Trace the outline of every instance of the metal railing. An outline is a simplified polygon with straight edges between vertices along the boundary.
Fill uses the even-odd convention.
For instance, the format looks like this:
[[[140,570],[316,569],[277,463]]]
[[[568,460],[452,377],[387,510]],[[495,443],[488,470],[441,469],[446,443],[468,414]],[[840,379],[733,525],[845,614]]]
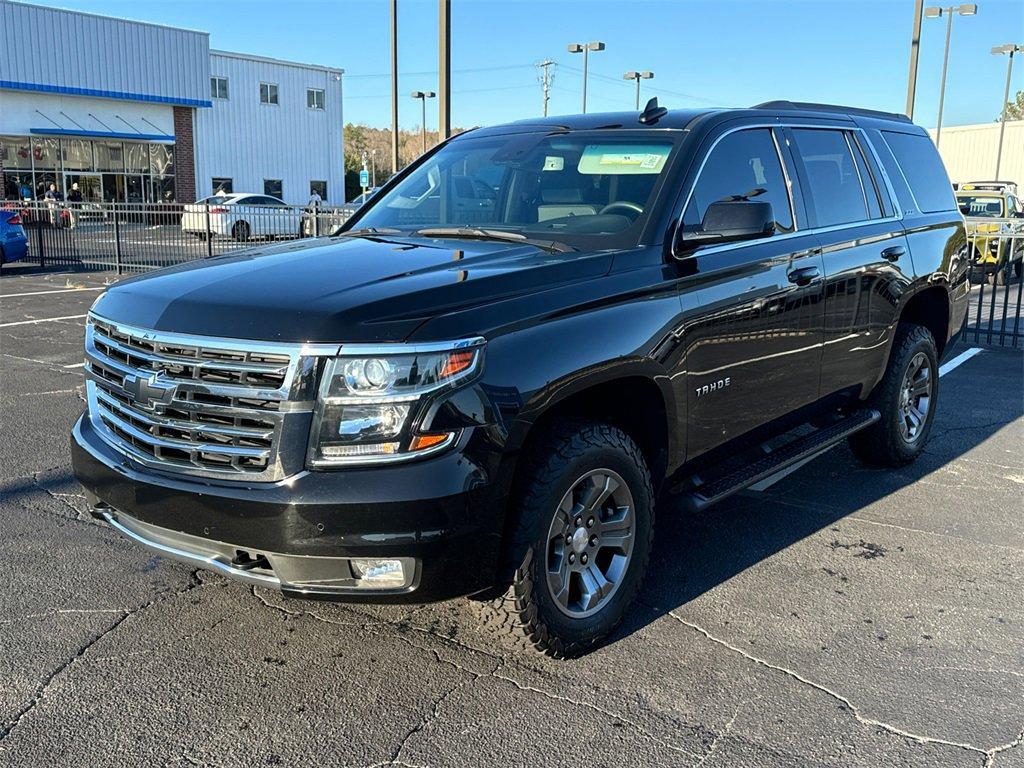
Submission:
[[[28,240],[28,262],[47,268],[126,272],[139,272],[218,255],[275,241],[331,235],[351,214],[352,209],[326,206],[289,206],[123,203],[77,203],[36,201],[32,202],[0,202],[1,207],[19,210]]]
[[[965,342],[977,345],[1008,346],[1015,347],[1024,346],[1024,329],[1021,322],[1022,294],[1024,290],[1024,219],[968,218],[967,223],[967,245],[971,268],[970,276],[971,288],[969,311],[965,319],[963,338]]]

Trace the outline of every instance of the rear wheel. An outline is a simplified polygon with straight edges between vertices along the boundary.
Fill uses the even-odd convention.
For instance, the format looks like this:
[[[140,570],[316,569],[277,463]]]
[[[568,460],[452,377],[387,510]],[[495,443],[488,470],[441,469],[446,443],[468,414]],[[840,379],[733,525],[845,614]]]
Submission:
[[[601,423],[569,421],[555,427],[534,453],[512,513],[517,514],[513,540],[514,576],[505,594],[481,607],[488,624],[541,652],[558,657],[577,656],[595,645],[615,628],[639,588],[649,556],[654,521],[652,484],[644,457],[630,437],[615,427]]]
[[[934,418],[938,394],[938,357],[934,338],[928,329],[916,324],[902,323],[898,326],[886,373],[869,398],[866,406],[882,413],[880,421],[850,438],[850,445],[856,455],[866,463],[885,466],[900,466],[910,463],[921,453],[928,438]]]
[[[235,240],[239,242],[243,242],[248,241],[251,235],[251,230],[249,224],[244,221],[239,221],[234,226],[232,230],[232,234]]]

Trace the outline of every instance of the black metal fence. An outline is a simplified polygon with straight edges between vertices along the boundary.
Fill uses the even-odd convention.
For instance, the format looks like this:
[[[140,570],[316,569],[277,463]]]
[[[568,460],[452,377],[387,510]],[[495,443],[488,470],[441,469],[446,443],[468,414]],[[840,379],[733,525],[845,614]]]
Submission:
[[[144,271],[221,254],[267,242],[330,235],[352,214],[349,208],[230,204],[226,205],[117,203],[14,202],[3,205],[18,209],[28,238],[28,262],[47,268],[126,272]]]
[[[29,239],[28,261],[46,268],[138,272],[217,255],[266,242],[330,235],[352,214],[352,208],[244,205],[125,204],[19,202],[2,204],[18,208]],[[971,300],[962,338],[974,345],[1024,346],[1024,329],[1021,322],[1024,250],[1024,219],[967,219],[969,256],[971,261]]]
[[[965,321],[963,339],[966,343],[977,345],[1024,347],[1024,328],[1021,323],[1022,295],[1024,291],[1022,268],[1024,261],[1024,219],[1010,219],[972,218],[967,220],[969,256],[971,260],[971,296],[968,315]]]

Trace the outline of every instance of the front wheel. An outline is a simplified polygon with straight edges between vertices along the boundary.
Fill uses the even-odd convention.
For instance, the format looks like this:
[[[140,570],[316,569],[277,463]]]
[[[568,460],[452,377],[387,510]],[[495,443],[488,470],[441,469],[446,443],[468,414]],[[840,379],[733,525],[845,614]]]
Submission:
[[[533,453],[512,512],[517,516],[511,551],[516,568],[506,594],[483,606],[486,622],[501,632],[521,639],[538,651],[556,657],[576,656],[591,648],[614,629],[639,588],[650,553],[654,519],[652,482],[644,457],[632,439],[621,430],[603,423],[567,421],[554,428]]]
[[[858,457],[867,464],[897,467],[910,463],[921,453],[928,438],[935,414],[939,388],[937,351],[935,341],[930,331],[923,326],[907,323],[902,323],[898,326],[885,375],[870,396],[866,405],[879,411],[882,417],[876,424],[850,437],[850,446]]]

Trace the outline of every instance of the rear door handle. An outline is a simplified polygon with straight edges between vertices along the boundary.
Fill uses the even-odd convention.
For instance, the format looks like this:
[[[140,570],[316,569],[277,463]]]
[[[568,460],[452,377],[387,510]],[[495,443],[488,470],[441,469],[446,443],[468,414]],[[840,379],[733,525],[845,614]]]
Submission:
[[[901,245],[896,245],[885,249],[881,252],[881,256],[886,260],[893,263],[906,254],[906,248]]]
[[[814,266],[809,266],[790,270],[787,274],[788,281],[799,286],[806,286],[819,277],[821,273],[818,267]]]

